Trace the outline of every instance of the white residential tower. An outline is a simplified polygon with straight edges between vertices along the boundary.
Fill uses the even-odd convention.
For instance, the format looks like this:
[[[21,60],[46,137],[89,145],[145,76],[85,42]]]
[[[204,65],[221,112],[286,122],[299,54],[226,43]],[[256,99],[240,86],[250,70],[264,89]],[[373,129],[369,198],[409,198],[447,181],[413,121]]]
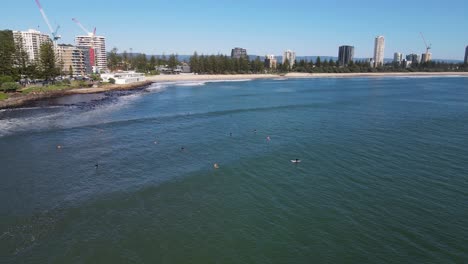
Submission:
[[[374,67],[378,67],[383,66],[384,62],[384,56],[385,40],[383,36],[379,36],[375,38],[374,60]]]

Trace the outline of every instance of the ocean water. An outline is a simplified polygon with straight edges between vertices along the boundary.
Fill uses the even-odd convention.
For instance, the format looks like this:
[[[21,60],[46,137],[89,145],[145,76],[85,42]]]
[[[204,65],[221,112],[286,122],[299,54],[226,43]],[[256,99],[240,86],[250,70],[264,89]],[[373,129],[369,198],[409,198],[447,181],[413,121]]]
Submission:
[[[26,108],[0,111],[0,263],[464,263],[468,262],[468,77],[437,78],[386,78],[258,80],[254,81],[159,83],[138,91],[74,96],[41,102]],[[297,165],[290,162],[296,158],[303,161]]]

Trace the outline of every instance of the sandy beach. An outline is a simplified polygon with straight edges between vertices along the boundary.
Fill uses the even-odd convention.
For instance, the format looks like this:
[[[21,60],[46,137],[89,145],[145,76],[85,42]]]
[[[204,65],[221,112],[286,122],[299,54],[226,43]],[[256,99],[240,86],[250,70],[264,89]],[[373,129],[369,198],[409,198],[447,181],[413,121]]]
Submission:
[[[430,76],[468,76],[468,72],[404,72],[400,73],[392,72],[386,73],[289,73],[284,75],[272,74],[247,74],[225,75],[198,75],[192,74],[170,75],[158,75],[147,77],[148,81],[156,82],[189,81],[204,81],[227,80],[245,80],[264,79],[287,78],[341,78],[364,77],[395,77]]]

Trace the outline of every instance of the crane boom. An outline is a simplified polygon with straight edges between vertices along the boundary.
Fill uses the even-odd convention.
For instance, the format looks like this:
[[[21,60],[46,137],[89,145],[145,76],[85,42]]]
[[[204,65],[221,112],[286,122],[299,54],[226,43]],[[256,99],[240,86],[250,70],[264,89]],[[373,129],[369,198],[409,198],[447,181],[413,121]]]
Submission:
[[[36,3],[42,16],[48,27],[54,39],[55,41],[56,39],[56,32],[54,32],[52,27],[39,1],[40,0],[35,0]]]
[[[422,32],[420,32],[420,34],[422,38],[425,45],[426,49],[430,49],[430,47],[428,46],[424,36]]]
[[[72,18],[73,21],[87,34],[91,34],[91,32],[88,32],[90,31],[86,29],[76,18]]]

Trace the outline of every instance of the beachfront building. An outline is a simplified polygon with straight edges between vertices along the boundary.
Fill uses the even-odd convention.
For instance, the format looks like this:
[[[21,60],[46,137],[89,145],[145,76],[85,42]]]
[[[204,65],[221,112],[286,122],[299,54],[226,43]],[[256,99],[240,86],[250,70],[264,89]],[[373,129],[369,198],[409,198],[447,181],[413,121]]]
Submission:
[[[401,64],[403,60],[403,54],[399,52],[395,52],[394,55],[393,62],[396,64]]]
[[[353,62],[354,54],[354,46],[353,46],[344,45],[339,47],[338,58],[338,62],[340,66],[347,66],[352,60]]]
[[[275,55],[266,55],[265,58],[265,68],[268,69],[276,69],[277,67],[277,60]]]
[[[245,58],[243,59],[247,58],[247,50],[242,48],[237,47],[233,49],[232,48],[231,54],[231,58],[236,59]]]
[[[55,52],[57,63],[61,70],[62,74],[66,74],[75,76],[80,75],[82,76],[86,74],[86,69],[84,55],[83,50],[72,45],[60,44],[55,47]]]
[[[412,64],[412,61],[409,61],[405,59],[403,59],[401,63],[401,65],[405,68],[410,68]]]
[[[426,63],[432,60],[432,54],[430,53],[423,53],[421,57],[421,61],[422,63]]]
[[[466,46],[465,53],[464,64],[468,64],[468,46]]]
[[[410,54],[406,56],[406,59],[407,61],[412,63],[413,64],[418,64],[420,62],[420,58],[419,55],[412,53],[414,54]]]
[[[107,73],[101,74],[101,78],[103,79],[103,82],[109,82],[111,78],[115,80],[115,84],[129,84],[137,82],[141,82],[146,80],[145,75],[142,73],[137,73],[133,71],[121,71],[123,72]]]
[[[94,47],[94,58],[91,58],[90,59],[90,63],[92,67],[94,67],[93,72],[102,72],[107,70],[107,58],[105,41],[105,37],[101,36],[94,36],[94,38],[92,34],[85,36],[75,36],[75,45],[80,48],[85,48],[89,49]],[[94,59],[94,66],[93,64],[93,59]]]
[[[90,56],[90,52],[89,48],[85,47],[75,47],[79,49],[80,49],[83,54],[84,68],[85,74],[88,75],[92,74],[93,72],[93,68],[91,64]]]
[[[15,45],[21,45],[26,52],[28,56],[29,62],[38,62],[40,54],[40,48],[42,44],[46,43],[51,42],[50,36],[34,29],[30,29],[26,31],[13,31],[13,35],[15,43]]]
[[[385,40],[383,36],[378,36],[375,38],[374,57],[374,67],[378,67],[383,66],[384,62],[384,56]]]
[[[288,59],[290,68],[292,68],[294,66],[296,58],[296,56],[295,52],[290,50],[286,50],[284,53],[282,60],[282,64],[286,64],[285,63]]]

